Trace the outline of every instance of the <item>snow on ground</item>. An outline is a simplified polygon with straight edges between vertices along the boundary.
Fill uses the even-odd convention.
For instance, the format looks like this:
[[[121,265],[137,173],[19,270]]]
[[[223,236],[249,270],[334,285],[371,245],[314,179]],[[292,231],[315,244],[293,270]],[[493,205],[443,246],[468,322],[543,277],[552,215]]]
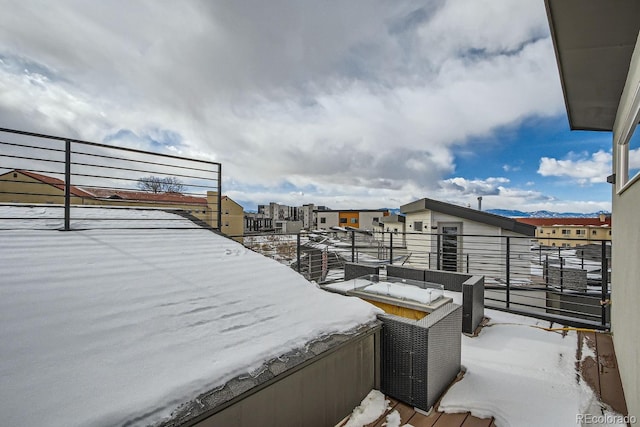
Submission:
[[[390,408],[390,401],[385,398],[384,394],[377,390],[371,390],[368,395],[364,398],[359,406],[354,409],[347,423],[341,427],[360,427],[374,422]]]
[[[551,327],[550,322],[489,309],[485,309],[485,314],[490,320],[477,337],[462,336],[462,365],[467,370],[462,380],[454,384],[443,397],[438,410],[449,413],[469,412],[480,418],[495,417],[497,426],[533,426],[565,426],[576,425],[576,417],[581,414],[591,416],[595,419],[616,420],[621,416],[602,409],[597,397],[576,371],[577,335],[575,331],[549,331],[542,329]],[[362,279],[333,283],[324,287],[340,292],[351,290],[369,282]],[[462,304],[462,293],[444,290],[444,296],[452,298],[455,304]],[[582,359],[596,355],[584,344]],[[388,426],[397,426],[396,419],[390,414]],[[597,425],[619,425],[615,423]]]
[[[597,409],[597,398],[586,383],[578,377],[576,370],[577,334],[573,330],[565,333],[545,331],[540,327],[549,327],[549,323],[530,318],[492,310],[485,310],[485,315],[491,318],[489,326],[484,327],[478,337],[462,336],[462,364],[467,370],[462,380],[454,384],[441,401],[440,410],[451,413],[468,411],[480,418],[495,417],[497,426],[561,426],[576,425],[576,416]]]
[[[321,291],[289,268],[204,229],[168,230],[100,229],[66,232],[59,231],[59,212],[52,207],[22,208],[1,206],[0,218],[40,216],[36,227],[50,230],[33,230],[34,222],[12,219],[19,230],[9,230],[10,220],[0,220],[0,293],[0,426],[67,426],[146,425],[169,415],[178,405],[237,376],[259,367],[262,363],[326,334],[345,332],[374,319],[378,309],[362,301]],[[119,228],[128,223],[117,220],[118,212],[129,217],[133,210],[73,209],[72,216],[86,218],[72,221],[72,227],[92,228],[95,223],[85,217],[112,215]],[[146,211],[146,226],[153,222],[193,228],[193,223],[167,213]]]
[[[390,401],[385,398],[384,394],[377,390],[371,390],[368,395],[364,398],[359,406],[354,409],[348,420],[342,427],[363,427],[374,422],[384,414],[390,407]],[[385,417],[385,421],[382,425],[386,427],[400,427],[401,423],[401,418],[398,410],[393,410]],[[412,427],[411,424],[403,424],[402,427]]]

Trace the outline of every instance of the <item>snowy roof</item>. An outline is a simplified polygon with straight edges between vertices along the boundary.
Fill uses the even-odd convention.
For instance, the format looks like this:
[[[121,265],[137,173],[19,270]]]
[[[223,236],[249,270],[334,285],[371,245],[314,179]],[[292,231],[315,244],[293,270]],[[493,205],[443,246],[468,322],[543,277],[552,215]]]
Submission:
[[[124,221],[117,222],[120,229],[94,229],[90,218],[72,221],[72,227],[89,228],[81,231],[58,232],[61,222],[54,207],[0,207],[0,275],[0,342],[0,426],[146,425],[166,418],[180,405],[243,374],[257,370],[268,361],[330,335],[348,333],[374,320],[378,310],[363,301],[323,292],[288,267],[249,250],[235,242],[204,229],[195,229],[192,222],[162,211],[144,211],[147,220],[160,226],[170,219],[172,229],[122,229]],[[91,215],[131,218],[131,213],[116,209],[72,209],[73,218]],[[27,220],[1,220],[49,215],[36,224]],[[179,222],[185,229],[173,229]]]

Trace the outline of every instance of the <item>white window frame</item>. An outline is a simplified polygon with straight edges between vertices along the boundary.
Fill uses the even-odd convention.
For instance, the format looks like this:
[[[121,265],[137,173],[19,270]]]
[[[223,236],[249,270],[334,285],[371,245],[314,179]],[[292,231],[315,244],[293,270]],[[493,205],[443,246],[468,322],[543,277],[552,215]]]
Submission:
[[[640,180],[640,172],[630,179],[629,174],[629,143],[640,120],[640,81],[637,81],[635,89],[630,89],[632,92],[629,104],[622,102],[618,109],[621,110],[621,116],[617,117],[614,126],[614,147],[615,165],[614,169],[615,177],[615,187],[618,195],[622,193],[636,182]],[[633,73],[632,66],[629,71],[630,76]],[[640,52],[635,52],[633,56],[640,55]],[[636,43],[636,51],[637,51],[640,43]],[[621,100],[624,99],[624,91]],[[626,84],[630,84],[629,79]],[[627,104],[629,107],[625,108]]]

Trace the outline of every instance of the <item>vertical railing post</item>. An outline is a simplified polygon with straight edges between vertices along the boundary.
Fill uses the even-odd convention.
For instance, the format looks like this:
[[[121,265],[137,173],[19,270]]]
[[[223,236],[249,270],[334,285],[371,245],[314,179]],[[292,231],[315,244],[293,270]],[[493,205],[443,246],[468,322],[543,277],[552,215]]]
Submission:
[[[507,236],[506,239],[506,309],[510,308],[510,237]]]
[[[67,139],[65,142],[65,182],[64,205],[64,230],[69,232],[70,228],[70,213],[71,191],[71,141]]]
[[[437,239],[436,258],[436,269],[439,270],[441,269],[441,256],[440,252],[441,244],[441,235],[439,234],[437,234]]]
[[[540,244],[538,245],[539,253],[539,263],[543,262],[542,261],[542,245]]]
[[[296,241],[297,247],[297,270],[299,274],[301,271],[301,235],[299,231],[297,234],[297,243]]]
[[[563,293],[564,287],[564,261],[562,257],[559,257],[560,265],[560,289],[561,293]]]
[[[549,254],[545,254],[545,262],[543,272],[545,279],[546,287],[550,286],[549,285]]]
[[[390,242],[389,257],[390,263],[392,266],[393,262],[393,233],[390,233]]]
[[[606,325],[606,313],[608,289],[608,261],[606,251],[606,241],[603,240],[601,243],[601,305],[601,322],[603,326]]]
[[[355,262],[355,231],[352,230],[351,233],[351,261],[352,263]]]
[[[218,178],[217,176],[218,181],[217,192],[218,192],[217,196],[218,210],[217,216],[218,228],[217,226],[218,231],[222,231],[222,208],[221,204],[222,196],[222,185],[221,183],[222,179],[222,175],[221,171],[222,165],[218,163]]]
[[[466,257],[466,273],[469,274],[469,255],[467,252]]]

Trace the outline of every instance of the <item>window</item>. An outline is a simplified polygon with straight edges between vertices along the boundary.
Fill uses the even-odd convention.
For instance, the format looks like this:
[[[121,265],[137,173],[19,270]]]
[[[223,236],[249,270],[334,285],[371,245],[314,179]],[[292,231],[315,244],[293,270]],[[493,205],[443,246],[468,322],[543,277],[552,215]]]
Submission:
[[[622,119],[619,131],[614,136],[614,156],[615,174],[614,179],[616,191],[620,191],[629,182],[638,178],[638,166],[635,158],[640,150],[640,132],[638,132],[636,126],[640,119],[640,83],[634,88],[629,86],[630,92],[628,93],[631,102],[623,106],[623,110],[618,112]]]
[[[570,235],[571,230],[567,229],[562,229],[561,232],[562,235]]]
[[[379,217],[373,217],[373,222],[378,222],[379,221]]]
[[[423,222],[421,221],[415,221],[414,224],[414,230],[417,231],[422,231],[423,229]]]
[[[592,235],[596,235],[597,233],[597,231],[596,230],[592,230]]]
[[[340,218],[339,221],[340,224],[346,224],[347,222],[347,218]]]
[[[576,230],[576,235],[580,236],[584,236],[586,234],[585,230]]]
[[[556,234],[556,230],[554,230],[556,229],[552,230],[552,234]]]
[[[324,224],[326,223],[326,219],[325,217],[321,217],[320,219],[320,223]]]
[[[352,223],[350,224],[356,224],[358,223],[358,219],[356,218],[351,218],[350,222]]]

